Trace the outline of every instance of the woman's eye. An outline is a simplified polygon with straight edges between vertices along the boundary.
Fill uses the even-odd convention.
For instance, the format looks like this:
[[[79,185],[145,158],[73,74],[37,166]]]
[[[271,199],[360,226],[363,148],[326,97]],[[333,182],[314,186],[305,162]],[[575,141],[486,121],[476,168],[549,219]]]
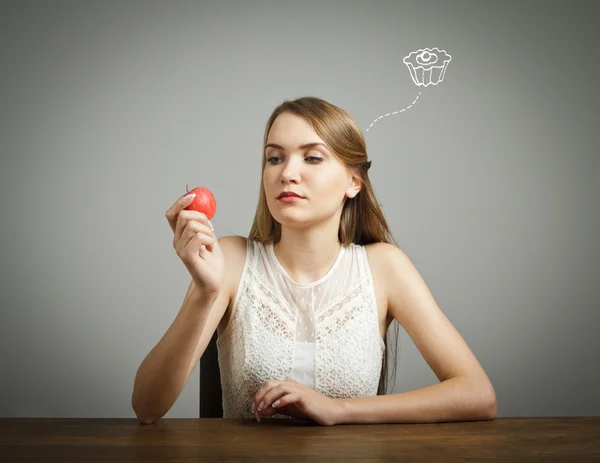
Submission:
[[[310,160],[311,163],[315,163],[315,164],[320,162],[323,161],[323,158],[312,156],[310,156],[305,159]],[[267,158],[267,162],[272,163],[273,165],[274,161],[280,160],[280,158],[275,156],[274,156]]]

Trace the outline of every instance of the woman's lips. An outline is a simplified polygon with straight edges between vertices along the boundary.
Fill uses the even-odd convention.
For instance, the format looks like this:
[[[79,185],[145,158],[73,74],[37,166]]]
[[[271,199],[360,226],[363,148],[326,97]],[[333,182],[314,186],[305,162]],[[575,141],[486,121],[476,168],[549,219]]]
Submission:
[[[305,199],[297,196],[283,196],[277,199],[285,203],[294,203],[303,199]]]

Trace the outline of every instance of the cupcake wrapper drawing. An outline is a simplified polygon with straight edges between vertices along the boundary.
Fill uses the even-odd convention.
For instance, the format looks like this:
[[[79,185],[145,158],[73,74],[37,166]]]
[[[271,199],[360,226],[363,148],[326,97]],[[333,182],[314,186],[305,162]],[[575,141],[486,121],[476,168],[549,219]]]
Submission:
[[[437,48],[426,48],[411,52],[408,56],[406,56],[403,60],[409,70],[412,79],[415,85],[426,87],[430,85],[436,85],[443,81],[448,64],[451,60],[451,56],[444,51]]]

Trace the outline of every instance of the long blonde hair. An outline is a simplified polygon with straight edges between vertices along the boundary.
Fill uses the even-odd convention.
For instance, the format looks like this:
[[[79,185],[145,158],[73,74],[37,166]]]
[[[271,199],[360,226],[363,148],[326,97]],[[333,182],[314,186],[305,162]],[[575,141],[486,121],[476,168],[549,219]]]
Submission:
[[[333,153],[350,168],[357,168],[363,183],[359,192],[353,199],[346,196],[341,215],[338,238],[343,247],[351,244],[364,245],[379,242],[386,242],[397,246],[373,190],[368,174],[370,163],[366,151],[366,144],[360,128],[351,116],[340,108],[322,99],[314,97],[303,97],[293,100],[288,100],[276,107],[267,122],[264,135],[261,172],[265,170],[266,162],[264,151],[272,124],[279,115],[286,112],[302,117],[311,124],[315,131]],[[261,175],[260,195],[254,219],[248,239],[264,244],[280,242],[281,237],[281,226],[272,216],[268,208],[263,181]],[[384,341],[385,347],[382,370],[377,395],[385,395],[388,386],[387,369],[387,352],[388,344],[386,335]],[[394,319],[392,323],[396,323],[396,341],[398,341],[399,323]],[[396,370],[396,363],[394,359],[394,378]]]

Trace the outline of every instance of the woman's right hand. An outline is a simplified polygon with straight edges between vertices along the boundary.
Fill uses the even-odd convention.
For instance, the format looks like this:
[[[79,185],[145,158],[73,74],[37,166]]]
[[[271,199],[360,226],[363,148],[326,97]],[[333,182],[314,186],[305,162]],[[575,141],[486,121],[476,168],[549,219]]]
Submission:
[[[196,286],[207,296],[218,295],[224,280],[225,261],[223,253],[216,236],[206,215],[195,210],[184,210],[191,202],[193,198],[185,200],[181,197],[169,208],[165,214],[170,226],[174,233],[173,246],[195,282]]]

